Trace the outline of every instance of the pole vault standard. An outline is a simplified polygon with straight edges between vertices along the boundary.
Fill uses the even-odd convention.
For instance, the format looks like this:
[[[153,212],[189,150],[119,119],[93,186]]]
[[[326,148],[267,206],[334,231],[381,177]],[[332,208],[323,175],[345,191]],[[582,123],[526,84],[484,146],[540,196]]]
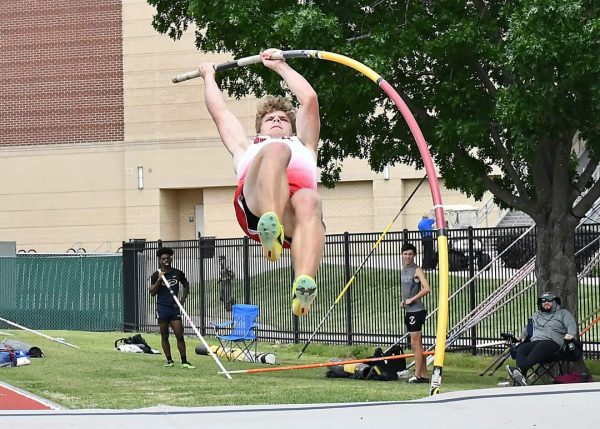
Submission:
[[[169,283],[165,276],[161,275],[162,282],[168,289],[174,300],[178,306],[184,316],[188,322],[211,356],[215,361],[221,370],[220,374],[224,374],[228,379],[232,379],[231,375],[224,367],[216,355],[212,350],[198,330],[188,314],[175,294],[171,288]]]
[[[307,364],[287,366],[268,368],[257,368],[251,369],[230,371],[231,374],[247,374],[271,372],[308,369],[324,367],[339,366],[358,363],[373,362],[379,361],[400,359],[410,357],[414,357],[414,353],[405,354],[382,357],[359,359],[355,359],[342,361]],[[423,352],[424,355],[431,355],[435,353],[434,351]]]
[[[0,317],[0,321],[2,321],[6,323],[16,327],[27,331],[40,336],[67,346],[75,348],[80,348],[77,346],[69,343],[57,338],[52,337],[42,333],[26,327],[16,323]]]
[[[350,67],[366,76],[379,86],[394,103],[404,118],[414,138],[421,156],[431,191],[437,229],[439,280],[439,292],[438,297],[439,305],[436,338],[436,346],[433,371],[431,379],[430,395],[438,394],[440,390],[442,377],[448,319],[448,285],[449,281],[448,262],[448,244],[441,193],[434,164],[425,139],[415,119],[407,105],[394,88],[377,73],[363,64],[348,57],[330,52],[313,50],[289,50],[272,54],[272,59],[303,58],[312,58],[330,61]],[[215,65],[215,71],[219,72],[237,67],[253,64],[260,62],[260,56],[256,55]],[[197,70],[173,77],[173,82],[177,83],[199,77],[201,73]]]

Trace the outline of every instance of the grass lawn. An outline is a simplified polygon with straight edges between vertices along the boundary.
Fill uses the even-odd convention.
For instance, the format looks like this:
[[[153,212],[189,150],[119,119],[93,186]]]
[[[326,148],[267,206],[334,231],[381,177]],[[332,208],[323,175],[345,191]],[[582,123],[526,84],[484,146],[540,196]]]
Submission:
[[[16,338],[42,348],[47,357],[40,359],[32,359],[32,365],[14,368],[0,368],[0,379],[71,409],[93,408],[128,409],[148,407],[160,404],[174,406],[250,405],[300,403],[339,403],[417,399],[428,395],[429,385],[409,385],[405,381],[385,382],[325,378],[325,368],[256,374],[234,374],[232,381],[218,374],[218,368],[210,356],[195,356],[194,349],[200,342],[196,337],[186,337],[189,360],[196,366],[196,370],[186,370],[177,365],[173,368],[164,368],[164,355],[121,353],[113,349],[115,339],[131,335],[113,332],[44,331],[47,335],[63,338],[69,343],[78,345],[81,349],[74,349],[24,331],[10,330]],[[443,377],[442,392],[494,387],[498,381],[506,379],[505,371],[499,369],[494,376],[479,377],[479,373],[492,361],[494,357],[474,357],[470,355],[447,353]],[[311,345],[299,361],[296,357],[302,345],[275,344],[259,343],[259,351],[275,353],[279,365],[290,365],[325,362],[334,357],[368,357],[375,348],[362,345],[354,347]],[[253,368],[258,365],[238,362],[223,362],[228,370]],[[160,350],[160,337],[156,334],[143,334],[150,347]],[[600,362],[588,362],[588,366],[597,380],[600,376]],[[174,337],[171,337],[171,345],[178,362]]]

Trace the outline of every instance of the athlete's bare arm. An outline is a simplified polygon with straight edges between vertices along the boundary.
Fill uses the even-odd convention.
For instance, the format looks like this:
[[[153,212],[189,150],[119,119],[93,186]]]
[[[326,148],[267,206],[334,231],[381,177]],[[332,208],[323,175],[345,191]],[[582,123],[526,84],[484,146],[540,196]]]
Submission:
[[[421,286],[421,290],[417,294],[411,298],[407,299],[405,303],[410,304],[423,297],[430,293],[430,286],[428,281],[421,267],[417,267],[415,273],[415,277],[417,277],[420,281]]]
[[[265,66],[275,71],[281,76],[297,99],[300,104],[296,116],[296,130],[298,139],[306,146],[314,150],[316,155],[318,145],[320,129],[320,123],[318,97],[314,89],[306,79],[291,67],[283,60],[271,60],[272,53],[278,51],[275,49],[269,49],[261,53],[261,60]]]
[[[236,161],[242,155],[250,143],[249,139],[243,126],[237,117],[231,111],[227,106],[221,90],[218,86],[215,79],[215,71],[212,63],[203,63],[198,70],[204,79],[205,86],[204,89],[205,103],[210,114],[216,125],[224,145]]]

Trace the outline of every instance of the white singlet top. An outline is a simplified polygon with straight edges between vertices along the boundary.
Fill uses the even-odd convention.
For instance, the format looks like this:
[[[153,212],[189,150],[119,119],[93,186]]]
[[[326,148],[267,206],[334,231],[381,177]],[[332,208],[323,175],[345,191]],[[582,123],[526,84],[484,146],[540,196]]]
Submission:
[[[274,142],[280,142],[286,144],[291,150],[292,155],[287,169],[288,177],[293,176],[295,177],[302,176],[302,181],[307,185],[301,187],[307,187],[317,190],[317,167],[316,160],[312,151],[303,145],[297,137],[272,138],[267,136],[259,136],[252,145],[248,147],[237,164],[235,169],[237,174],[238,181],[244,179],[245,175],[253,160],[263,147]]]

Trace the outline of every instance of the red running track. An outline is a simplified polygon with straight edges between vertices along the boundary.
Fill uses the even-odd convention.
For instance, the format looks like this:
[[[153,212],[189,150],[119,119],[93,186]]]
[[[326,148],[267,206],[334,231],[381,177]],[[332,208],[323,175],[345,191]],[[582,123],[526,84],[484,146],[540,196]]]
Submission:
[[[42,400],[28,393],[0,383],[0,410],[51,410],[56,408],[46,403]]]

